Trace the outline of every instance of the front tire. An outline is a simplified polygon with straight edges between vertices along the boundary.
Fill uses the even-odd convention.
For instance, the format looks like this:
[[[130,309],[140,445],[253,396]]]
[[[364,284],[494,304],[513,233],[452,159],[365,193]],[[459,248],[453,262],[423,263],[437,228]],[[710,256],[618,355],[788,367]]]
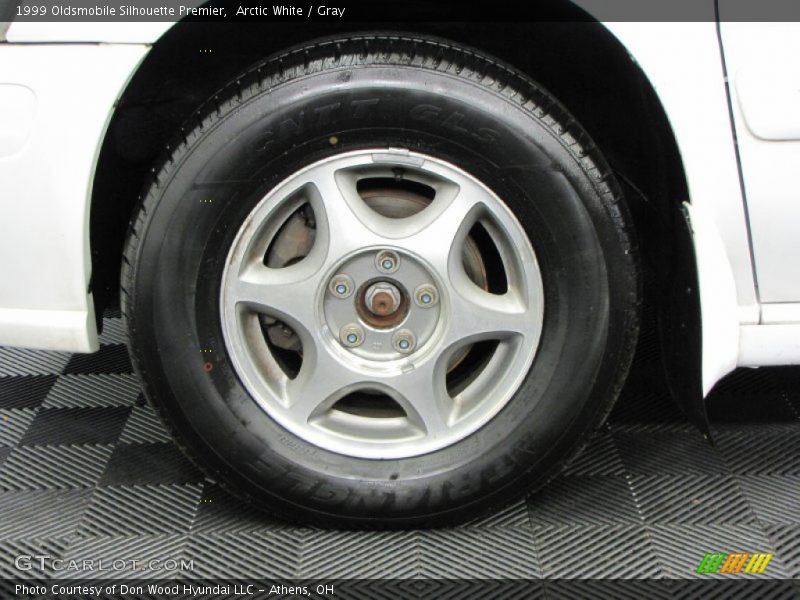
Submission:
[[[439,525],[463,520],[546,483],[573,455],[610,410],[627,373],[638,331],[638,267],[628,214],[610,170],[585,133],[548,92],[499,62],[440,40],[373,35],[322,41],[264,61],[219,94],[195,128],[187,132],[153,182],[132,225],[123,260],[122,299],[133,361],[148,395],[186,452],[215,479],[273,513],[321,525],[343,527],[398,527]]]

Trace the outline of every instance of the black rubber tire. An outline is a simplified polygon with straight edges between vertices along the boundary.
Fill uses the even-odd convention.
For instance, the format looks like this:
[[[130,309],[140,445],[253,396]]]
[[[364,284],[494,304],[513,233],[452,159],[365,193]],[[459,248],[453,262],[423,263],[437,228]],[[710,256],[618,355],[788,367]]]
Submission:
[[[443,525],[471,518],[545,484],[582,446],[607,415],[626,377],[637,337],[640,293],[638,259],[628,214],[612,173],[586,133],[551,95],[522,74],[493,59],[442,40],[377,34],[324,40],[266,60],[220,91],[185,129],[147,191],[132,222],[123,258],[122,301],[132,359],[148,396],[189,456],[218,482],[277,515],[322,526],[392,528]],[[413,458],[380,461],[346,457],[311,445],[280,427],[249,397],[229,363],[219,323],[219,285],[225,257],[241,222],[268,190],[297,169],[331,154],[378,145],[408,148],[449,160],[487,184],[514,211],[533,243],[545,285],[544,329],[535,361],[515,396],[490,422],[464,440],[441,450]]]

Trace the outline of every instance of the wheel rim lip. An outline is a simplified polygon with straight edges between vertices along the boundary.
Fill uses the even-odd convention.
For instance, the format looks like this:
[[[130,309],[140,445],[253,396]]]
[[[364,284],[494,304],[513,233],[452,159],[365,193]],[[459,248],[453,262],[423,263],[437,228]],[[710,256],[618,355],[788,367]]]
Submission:
[[[478,417],[473,416],[446,436],[429,436],[422,440],[410,429],[406,440],[400,435],[388,440],[379,435],[388,426],[395,426],[395,434],[404,432],[395,418],[368,419],[377,430],[378,437],[359,439],[330,427],[335,423],[324,421],[298,423],[289,412],[283,399],[263,376],[263,370],[243,343],[242,320],[237,302],[226,294],[229,278],[241,268],[242,258],[253,244],[254,235],[267,229],[265,221],[255,222],[260,213],[265,212],[266,219],[274,219],[291,194],[302,186],[303,175],[324,163],[341,162],[343,169],[372,164],[369,158],[393,152],[391,148],[372,148],[338,154],[309,165],[293,173],[265,194],[243,221],[226,257],[220,292],[220,312],[224,342],[234,371],[254,401],[273,419],[292,433],[307,442],[326,450],[358,458],[379,459],[396,459],[422,455],[457,443],[485,425],[503,408],[517,391],[534,360],[542,330],[544,314],[544,297],[542,277],[531,243],[513,212],[483,183],[451,163],[428,155],[406,151],[396,166],[409,167],[409,159],[414,161],[414,168],[432,172],[440,178],[443,172],[466,178],[482,187],[494,203],[492,217],[501,220],[508,233],[509,226],[517,239],[509,240],[514,251],[520,250],[522,257],[517,256],[528,268],[521,273],[529,300],[536,308],[535,318],[531,324],[531,332],[522,348],[513,349],[515,372],[504,372],[502,389],[493,391],[493,397],[482,409]],[[412,361],[416,363],[437,359],[435,340],[445,325],[452,318],[446,286],[442,284],[439,272],[427,265],[440,291],[436,304],[442,315],[431,337],[409,355],[381,363],[378,367],[353,359],[353,355],[338,343],[338,333],[326,328],[322,307],[328,284],[349,257],[345,256],[329,263],[325,275],[319,278],[314,304],[319,318],[310,332],[314,342],[325,344],[340,358],[343,365],[369,381],[381,372],[396,372]],[[407,248],[397,250],[388,239],[380,248],[411,254]],[[377,379],[368,387],[380,391],[382,384]],[[415,259],[426,265],[425,258],[416,254]],[[333,420],[350,417],[333,414]],[[513,244],[524,240],[522,249]],[[358,249],[354,254],[372,249]],[[275,363],[274,356],[266,359]]]

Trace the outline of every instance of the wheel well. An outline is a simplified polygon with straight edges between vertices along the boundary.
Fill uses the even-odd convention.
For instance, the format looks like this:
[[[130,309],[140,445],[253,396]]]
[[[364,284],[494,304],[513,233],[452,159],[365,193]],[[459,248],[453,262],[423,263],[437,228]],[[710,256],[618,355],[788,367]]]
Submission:
[[[688,195],[677,147],[664,112],[650,83],[619,42],[601,24],[584,20],[580,22],[517,23],[467,23],[351,24],[311,23],[288,27],[285,23],[179,22],[155,43],[121,97],[102,146],[95,179],[91,210],[92,287],[98,315],[118,303],[119,272],[124,238],[133,209],[167,143],[194,111],[232,78],[258,60],[286,48],[324,36],[369,31],[391,31],[440,36],[496,56],[530,76],[557,96],[590,134],[617,174],[633,213],[647,265],[662,275],[668,274],[674,240],[676,208]],[[562,0],[564,16],[576,15],[574,5]]]

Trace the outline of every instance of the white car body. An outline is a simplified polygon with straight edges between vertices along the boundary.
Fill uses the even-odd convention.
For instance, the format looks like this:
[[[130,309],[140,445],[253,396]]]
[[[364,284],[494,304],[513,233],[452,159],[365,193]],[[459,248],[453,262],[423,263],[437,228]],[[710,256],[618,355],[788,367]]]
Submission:
[[[703,332],[702,378],[704,395],[725,374],[737,367],[800,363],[800,242],[800,201],[794,177],[800,156],[800,24],[701,22],[671,23],[610,22],[604,24],[639,65],[659,97],[677,142],[689,189],[688,203],[697,260]],[[52,23],[12,22],[0,51],[0,344],[85,352],[98,349],[98,340],[90,283],[89,210],[97,160],[115,104],[149,49],[173,24],[165,22],[137,23]]]

